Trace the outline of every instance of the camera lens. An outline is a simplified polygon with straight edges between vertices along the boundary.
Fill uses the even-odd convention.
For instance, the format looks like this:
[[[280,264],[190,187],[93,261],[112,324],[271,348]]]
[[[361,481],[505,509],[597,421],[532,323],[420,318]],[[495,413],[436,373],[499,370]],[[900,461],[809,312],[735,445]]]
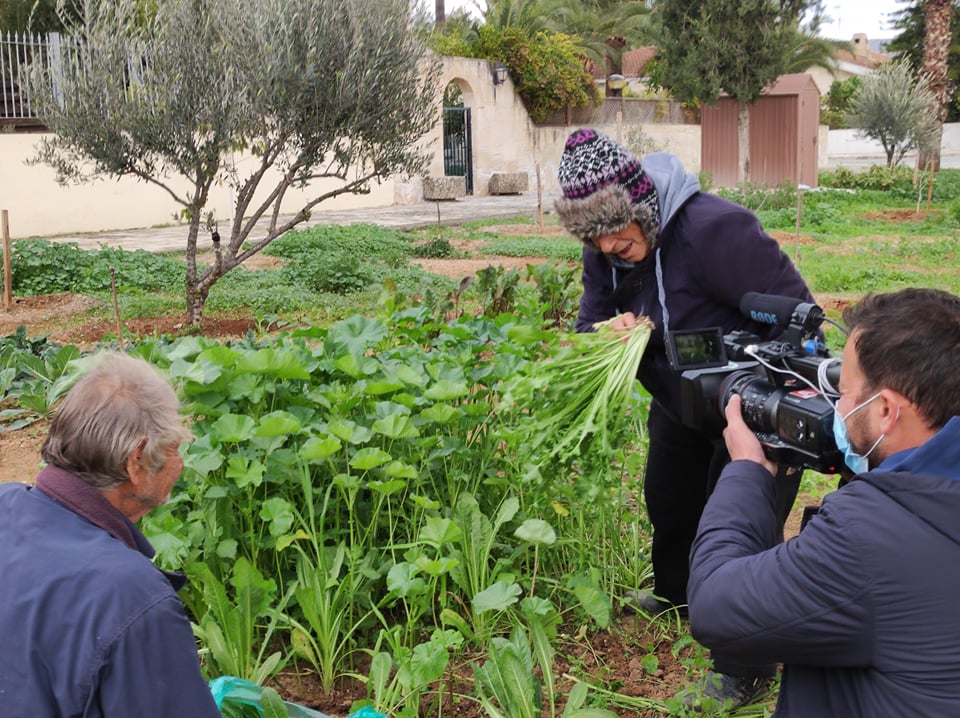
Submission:
[[[741,414],[747,426],[755,432],[777,434],[777,425],[778,407],[785,391],[752,372],[742,370],[733,372],[722,381],[718,393],[718,408],[722,417],[727,403],[732,395],[737,393],[741,398]]]

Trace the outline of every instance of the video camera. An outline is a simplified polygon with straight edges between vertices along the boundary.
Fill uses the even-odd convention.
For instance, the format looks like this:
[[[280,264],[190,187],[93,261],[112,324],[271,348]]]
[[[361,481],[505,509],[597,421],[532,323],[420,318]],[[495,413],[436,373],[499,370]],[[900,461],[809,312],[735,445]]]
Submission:
[[[831,358],[816,334],[825,315],[819,306],[790,297],[750,292],[742,298],[739,311],[753,320],[782,327],[784,331],[777,339],[764,341],[758,335],[743,331],[735,331],[724,335],[719,327],[668,332],[666,338],[667,354],[673,369],[681,372],[681,420],[685,425],[719,438],[725,425],[724,407],[732,394],[742,396],[742,415],[747,426],[755,432],[771,461],[828,474],[836,473],[844,460],[833,439],[833,405],[823,395],[836,396],[841,363],[839,359]]]

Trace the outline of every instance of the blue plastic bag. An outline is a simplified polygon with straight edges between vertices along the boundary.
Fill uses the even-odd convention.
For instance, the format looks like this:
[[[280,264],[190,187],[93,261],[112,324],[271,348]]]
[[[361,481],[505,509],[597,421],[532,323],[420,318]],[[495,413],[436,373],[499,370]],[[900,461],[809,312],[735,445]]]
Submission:
[[[217,706],[225,716],[240,718],[264,718],[263,701],[263,688],[252,682],[233,676],[221,676],[210,681],[209,686]],[[288,701],[281,701],[287,713],[288,718],[332,718],[325,714]],[[347,718],[389,718],[367,706],[350,714]]]
[[[265,714],[263,708],[263,688],[252,682],[233,676],[221,676],[210,681],[209,686],[217,706],[225,716],[235,716],[239,718],[264,718]],[[325,714],[287,701],[282,701],[284,707],[289,718],[331,718]]]
[[[366,706],[348,715],[348,718],[388,718],[383,714],[378,712],[369,706]]]

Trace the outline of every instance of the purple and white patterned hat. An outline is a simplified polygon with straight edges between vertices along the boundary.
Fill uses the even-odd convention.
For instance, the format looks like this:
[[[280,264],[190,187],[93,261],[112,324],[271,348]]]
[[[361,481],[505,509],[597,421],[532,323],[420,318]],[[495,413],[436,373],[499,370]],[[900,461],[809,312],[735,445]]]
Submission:
[[[638,158],[604,134],[593,129],[583,128],[574,132],[568,137],[558,170],[558,180],[564,196],[555,202],[555,209],[565,229],[591,247],[597,238],[623,230],[633,221],[637,221],[651,247],[655,246],[660,226],[660,213],[657,193],[652,181],[644,171]]]

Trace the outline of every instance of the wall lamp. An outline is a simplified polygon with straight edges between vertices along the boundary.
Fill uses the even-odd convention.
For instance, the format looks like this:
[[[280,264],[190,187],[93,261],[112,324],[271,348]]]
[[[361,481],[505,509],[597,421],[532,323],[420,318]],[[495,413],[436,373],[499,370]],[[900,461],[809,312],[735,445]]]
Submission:
[[[626,86],[627,82],[626,78],[620,74],[612,74],[607,77],[606,84],[614,97],[620,97],[625,86]]]
[[[503,84],[506,80],[508,76],[508,68],[501,62],[497,62],[492,68],[491,70],[493,78],[493,84],[496,86]]]

